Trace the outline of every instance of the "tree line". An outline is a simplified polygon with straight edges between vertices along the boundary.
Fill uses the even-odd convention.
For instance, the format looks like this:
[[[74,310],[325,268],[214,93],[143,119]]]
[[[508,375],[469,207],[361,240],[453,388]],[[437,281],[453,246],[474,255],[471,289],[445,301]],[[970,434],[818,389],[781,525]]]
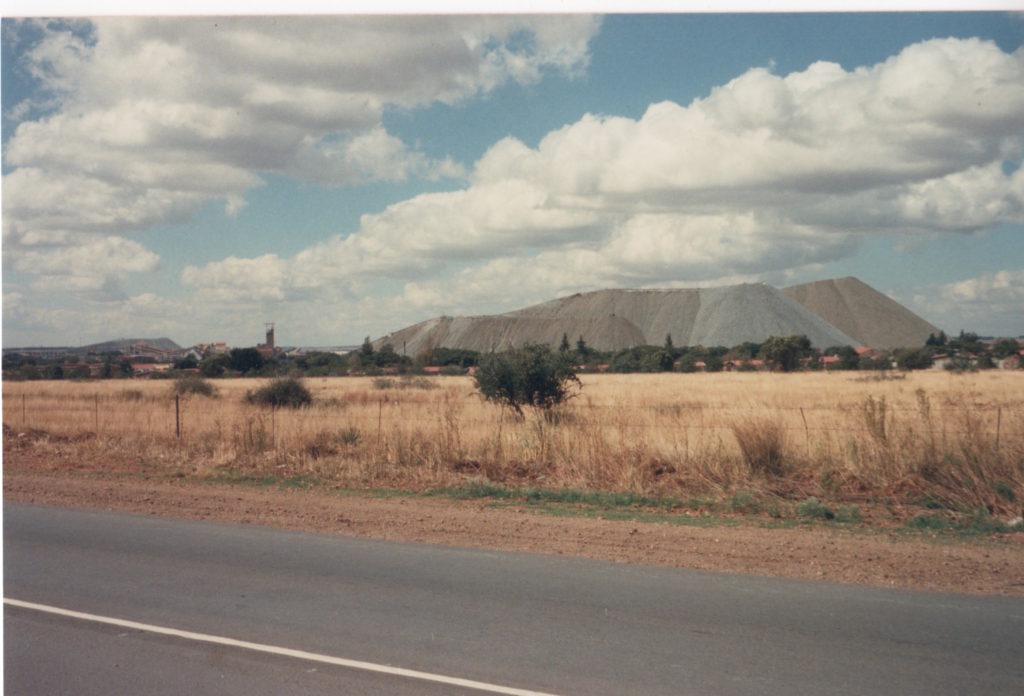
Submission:
[[[835,370],[928,369],[938,357],[952,370],[986,369],[996,367],[996,361],[1018,353],[1022,347],[1013,338],[984,343],[975,333],[962,332],[953,339],[942,332],[930,335],[924,346],[886,351],[860,351],[848,345],[815,349],[805,335],[772,336],[762,342],[746,342],[733,346],[677,346],[669,333],[661,345],[641,345],[614,351],[601,351],[591,348],[582,335],[572,341],[565,333],[556,349],[549,349],[577,372],[705,372],[767,370],[782,372],[828,369]],[[176,360],[166,375],[152,375],[172,377],[184,373],[195,373],[207,378],[242,376],[272,377],[286,375],[323,376],[437,373],[444,374],[464,374],[479,366],[486,353],[466,349],[434,348],[408,358],[388,344],[376,349],[368,337],[359,349],[343,355],[327,352],[314,352],[298,355],[265,355],[255,348],[238,348],[198,359],[190,356]],[[127,357],[116,353],[102,354],[90,364],[53,359],[46,360],[9,352],[2,357],[4,379],[72,379],[132,377],[133,368]]]

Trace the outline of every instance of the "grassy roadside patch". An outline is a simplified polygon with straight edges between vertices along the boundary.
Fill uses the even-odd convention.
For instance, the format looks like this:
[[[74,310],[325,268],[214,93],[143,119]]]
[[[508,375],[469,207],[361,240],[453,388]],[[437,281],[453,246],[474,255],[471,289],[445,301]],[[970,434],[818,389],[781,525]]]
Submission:
[[[415,498],[438,498],[456,501],[478,501],[487,507],[514,508],[543,515],[705,527],[742,525],[766,528],[812,527],[867,534],[888,533],[904,538],[941,541],[1005,541],[1013,543],[1024,540],[1024,526],[1011,524],[982,507],[970,509],[930,496],[911,501],[869,499],[859,504],[813,497],[795,500],[752,490],[738,489],[720,497],[655,497],[632,493],[565,488],[517,487],[475,478],[453,486],[420,489],[340,484],[319,478],[316,474],[284,470],[277,472],[222,466],[200,473],[182,468],[168,469],[164,463],[142,461],[133,467],[108,470],[81,469],[63,474],[81,478],[165,480],[180,485],[233,485],[264,489],[384,499]]]
[[[811,526],[866,532],[885,530],[912,537],[958,539],[968,539],[984,537],[1013,538],[1024,535],[1022,526],[1012,526],[993,516],[984,507],[968,511],[940,510],[922,504],[919,513],[905,517],[902,522],[879,525],[864,519],[859,504],[832,504],[812,497],[796,502],[739,491],[723,499],[705,498],[654,498],[630,494],[564,489],[514,488],[487,482],[469,482],[460,486],[439,488],[428,491],[424,495],[462,500],[480,500],[496,507],[519,507],[546,514],[644,522],[659,522],[691,526],[733,526],[743,524],[772,528]]]

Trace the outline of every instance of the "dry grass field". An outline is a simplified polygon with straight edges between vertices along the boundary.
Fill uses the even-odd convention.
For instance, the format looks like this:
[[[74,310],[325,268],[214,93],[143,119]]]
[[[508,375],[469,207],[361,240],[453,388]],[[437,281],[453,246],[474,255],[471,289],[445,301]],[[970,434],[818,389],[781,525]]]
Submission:
[[[215,397],[183,396],[177,405],[168,381],[14,382],[3,384],[4,456],[26,451],[90,472],[110,472],[195,479],[276,481],[349,488],[402,488],[421,490],[481,481],[517,487],[627,493],[660,498],[802,501],[811,496],[840,505],[884,500],[961,510],[985,507],[991,512],[1016,515],[1024,498],[1024,373],[992,371],[960,375],[924,371],[882,380],[864,373],[585,375],[580,393],[548,419],[530,413],[522,420],[477,396],[470,378],[326,378],[305,380],[315,399],[311,408],[271,410],[246,403],[244,395],[262,380],[217,380]]]

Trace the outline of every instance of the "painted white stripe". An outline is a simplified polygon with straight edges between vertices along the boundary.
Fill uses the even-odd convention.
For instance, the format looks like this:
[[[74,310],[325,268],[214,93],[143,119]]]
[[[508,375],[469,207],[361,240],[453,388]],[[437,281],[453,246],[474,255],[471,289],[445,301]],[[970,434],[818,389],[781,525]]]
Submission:
[[[315,653],[282,647],[239,640],[231,638],[206,634],[92,614],[4,597],[3,604],[30,610],[168,636],[266,653],[367,671],[433,682],[509,696],[555,696],[547,693],[509,687],[466,679]]]

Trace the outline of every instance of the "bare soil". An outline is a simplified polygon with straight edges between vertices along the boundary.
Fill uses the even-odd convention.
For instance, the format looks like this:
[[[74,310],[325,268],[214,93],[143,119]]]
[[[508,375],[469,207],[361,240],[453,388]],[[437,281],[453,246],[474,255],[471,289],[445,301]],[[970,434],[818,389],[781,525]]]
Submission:
[[[819,525],[768,529],[751,520],[737,525],[688,526],[666,522],[615,521],[574,515],[550,515],[529,506],[406,495],[386,497],[321,488],[295,489],[247,484],[212,483],[188,477],[172,478],[102,472],[4,447],[3,500],[233,523],[254,524],[312,532],[409,542],[575,556],[619,562],[802,579],[940,591],[1024,596],[1024,535],[934,539],[883,528],[838,528]]]

